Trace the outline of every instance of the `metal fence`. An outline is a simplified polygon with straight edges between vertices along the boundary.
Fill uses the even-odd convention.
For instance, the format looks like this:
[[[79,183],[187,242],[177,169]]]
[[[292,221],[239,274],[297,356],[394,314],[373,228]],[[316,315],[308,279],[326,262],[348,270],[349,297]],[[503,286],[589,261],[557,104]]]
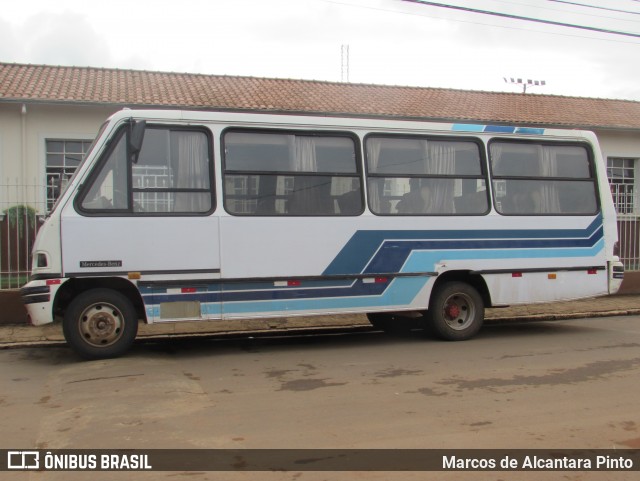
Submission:
[[[618,228],[620,256],[626,271],[636,271],[640,270],[640,216],[634,215],[618,215]]]
[[[41,222],[42,216],[46,214],[47,203],[44,197],[46,186],[34,183],[29,185],[20,185],[17,181],[13,182],[8,179],[4,179],[4,183],[0,184],[0,290],[20,288],[28,279],[31,267],[31,253],[36,234]],[[640,270],[640,215],[628,213],[619,213],[618,218],[618,225],[620,256],[627,271],[635,271]],[[633,194],[617,191],[615,184],[612,188],[615,199],[620,200],[620,195],[626,197]],[[42,201],[33,200],[42,198]]]
[[[627,271],[635,271],[640,270],[640,214],[636,205],[637,199],[635,193],[635,183],[630,183],[624,179],[616,178],[611,181],[610,186],[612,195],[618,214],[617,219],[619,242],[620,257]]]
[[[11,179],[2,179],[0,186],[0,289],[15,289],[21,287],[28,279],[31,266],[31,254],[34,240],[42,217],[45,213],[46,205],[35,200],[41,198],[45,190],[44,186],[36,184],[25,185]]]

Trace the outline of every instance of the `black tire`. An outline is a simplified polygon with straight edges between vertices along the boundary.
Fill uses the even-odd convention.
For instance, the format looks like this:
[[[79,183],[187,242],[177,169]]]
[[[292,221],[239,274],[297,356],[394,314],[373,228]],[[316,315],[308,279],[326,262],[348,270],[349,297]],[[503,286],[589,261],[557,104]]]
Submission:
[[[463,282],[447,282],[437,286],[432,294],[427,315],[427,321],[432,331],[442,339],[450,341],[460,341],[470,339],[478,333],[484,323],[484,301],[476,289],[470,285]]]
[[[63,324],[63,330],[66,341],[75,352],[85,359],[103,359],[117,357],[125,353],[132,345],[136,336],[138,328],[138,320],[135,308],[125,295],[113,290],[100,288],[86,291],[77,296],[69,305],[64,315]]]

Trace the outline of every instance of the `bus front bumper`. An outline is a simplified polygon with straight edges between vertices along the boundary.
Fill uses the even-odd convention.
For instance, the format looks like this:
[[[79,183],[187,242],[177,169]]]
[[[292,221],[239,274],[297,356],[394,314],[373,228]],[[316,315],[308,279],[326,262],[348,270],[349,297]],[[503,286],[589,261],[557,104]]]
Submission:
[[[28,316],[28,320],[32,325],[37,326],[47,324],[53,322],[53,301],[56,292],[60,285],[60,280],[38,280],[27,283],[21,290],[21,297],[27,311]]]

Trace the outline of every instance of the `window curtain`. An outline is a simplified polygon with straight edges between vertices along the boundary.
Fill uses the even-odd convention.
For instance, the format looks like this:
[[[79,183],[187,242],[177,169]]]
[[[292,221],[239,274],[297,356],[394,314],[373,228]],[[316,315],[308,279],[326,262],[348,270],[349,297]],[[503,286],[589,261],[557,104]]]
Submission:
[[[456,153],[455,146],[450,143],[428,141],[424,141],[422,146],[425,160],[424,167],[426,175],[455,175],[455,157]],[[428,184],[432,192],[432,203],[430,207],[430,211],[436,213],[455,213],[454,195],[455,193],[455,183],[454,179],[434,179]]]
[[[378,169],[383,139],[372,138],[367,140],[367,157],[369,172],[374,173],[378,173]],[[381,201],[381,197],[383,193],[383,186],[380,182],[385,180],[383,179],[369,178],[369,201],[373,212],[381,212],[382,203]]]
[[[296,172],[317,172],[317,162],[315,144],[315,138],[309,137],[290,135],[288,138],[290,156],[289,157],[291,171]],[[288,212],[291,214],[308,214],[317,210],[318,192],[316,191],[312,177],[304,176],[295,176],[294,181],[294,191],[289,201]]]
[[[291,166],[291,170],[295,172],[317,172],[317,163],[315,145],[315,139],[311,137],[295,136],[289,136],[291,139],[293,147],[293,154],[290,158]]]
[[[541,181],[539,191],[539,205],[536,206],[536,213],[560,213],[560,203],[559,199],[558,186],[557,182],[547,181]],[[558,177],[557,151],[552,147],[547,147],[541,146],[539,154],[540,175],[544,177]],[[534,202],[536,201],[534,196]]]
[[[491,163],[493,172],[497,175],[500,171],[503,152],[504,151],[503,146],[498,144],[493,143],[490,145],[490,149]]]
[[[209,164],[207,144],[205,135],[197,132],[176,132],[177,142],[178,154],[176,188],[185,189],[209,189]],[[210,195],[206,193],[197,193],[177,193],[175,198],[174,211],[179,212],[206,212],[211,208]]]

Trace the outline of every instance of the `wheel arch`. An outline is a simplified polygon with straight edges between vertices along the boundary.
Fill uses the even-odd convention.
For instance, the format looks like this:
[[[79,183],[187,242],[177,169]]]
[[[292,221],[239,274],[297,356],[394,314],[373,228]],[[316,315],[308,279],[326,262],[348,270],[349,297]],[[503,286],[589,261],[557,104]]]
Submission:
[[[435,292],[440,285],[445,283],[454,281],[467,283],[468,284],[475,288],[482,298],[485,307],[491,307],[492,305],[490,292],[485,280],[481,275],[472,273],[472,271],[466,270],[451,270],[453,271],[448,271],[441,274],[437,277],[431,292]]]
[[[53,306],[53,312],[56,320],[61,319],[72,300],[80,294],[92,289],[103,288],[110,289],[119,292],[127,297],[131,302],[137,314],[138,318],[147,323],[146,313],[141,295],[136,286],[128,280],[120,277],[88,277],[86,278],[72,278],[65,282],[57,291]]]

